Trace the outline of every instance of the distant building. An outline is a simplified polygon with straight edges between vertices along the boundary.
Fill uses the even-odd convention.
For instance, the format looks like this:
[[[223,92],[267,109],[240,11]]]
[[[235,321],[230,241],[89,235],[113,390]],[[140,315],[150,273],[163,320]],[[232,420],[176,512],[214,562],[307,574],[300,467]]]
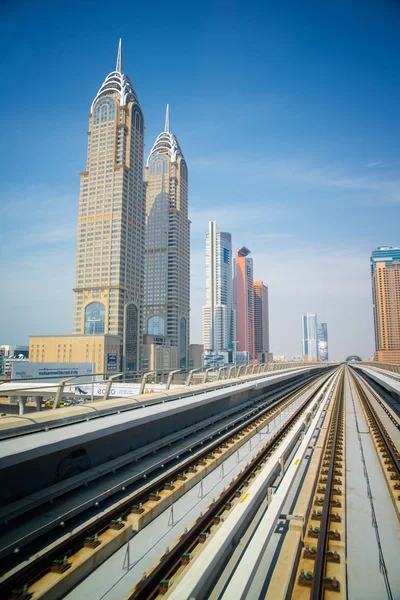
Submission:
[[[167,372],[178,369],[178,348],[176,345],[172,345],[172,339],[166,336],[159,336],[147,334],[143,336],[143,346],[142,365],[144,371],[156,371]]]
[[[221,356],[227,356],[227,362],[231,362],[232,333],[232,324],[234,320],[232,302],[232,250],[231,233],[221,232],[215,221],[209,221],[209,228],[206,238],[206,303],[203,307],[203,341],[205,358],[208,354],[218,354],[222,352]]]
[[[15,347],[10,345],[2,345],[1,344],[0,349],[2,352],[4,357],[13,357],[14,355],[14,351]]]
[[[191,369],[194,368],[202,368],[203,366],[203,360],[204,346],[201,344],[191,344],[190,347],[190,358],[189,365]]]
[[[236,366],[246,365],[250,364],[250,356],[249,352],[245,351],[237,351],[235,357],[236,358],[235,363]]]
[[[7,377],[12,377],[13,369],[14,371],[16,366],[23,365],[29,363],[28,358],[24,357],[5,357],[3,362],[4,374]]]
[[[144,284],[144,253],[145,197],[143,179],[144,139],[144,119],[137,95],[128,76],[123,72],[121,42],[120,42],[115,69],[108,75],[94,98],[89,114],[87,162],[86,167],[80,174],[80,189],[74,313],[73,332],[77,335],[90,335],[93,331],[100,336],[118,336],[122,346],[123,369],[133,371],[139,370],[141,324]]]
[[[30,362],[51,363],[95,363],[95,373],[101,374],[105,372],[108,376],[122,371],[120,348],[121,342],[119,336],[104,334],[89,335],[33,336],[29,337],[30,342],[29,349]]]
[[[375,339],[375,359],[381,362],[400,363],[400,247],[382,246],[373,251],[370,261],[371,265],[371,273],[373,304]]]
[[[286,356],[284,355],[275,355],[274,353],[273,358],[273,362],[287,362],[288,360]]]
[[[268,362],[268,354],[270,349],[269,344],[269,320],[268,297],[268,287],[264,285],[262,281],[254,282],[254,329],[255,351],[255,357],[260,363]]]
[[[318,361],[325,362],[329,360],[328,353],[328,332],[327,323],[318,323]]]
[[[0,373],[9,376],[11,372],[12,366],[12,361],[27,361],[29,357],[29,347],[20,345],[19,346],[5,345],[0,345]]]
[[[304,361],[313,362],[317,361],[318,356],[317,329],[317,315],[314,313],[308,313],[302,316],[302,343]]]
[[[190,222],[188,216],[188,167],[176,137],[170,130],[170,122],[169,107],[167,106],[164,130],[158,136],[150,152],[145,170],[146,176],[146,242],[144,335],[165,336],[169,341],[164,344],[165,348],[162,352],[166,355],[168,346],[176,347],[179,368],[187,368],[189,360],[190,292]]]
[[[237,250],[234,265],[234,287],[236,294],[236,328],[237,348],[239,352],[248,352],[250,361],[255,358],[254,329],[254,301],[253,278],[253,259],[249,256],[250,250],[244,246]]]
[[[210,353],[203,355],[203,361],[204,367],[221,367],[229,363],[228,352],[222,351],[218,352]]]

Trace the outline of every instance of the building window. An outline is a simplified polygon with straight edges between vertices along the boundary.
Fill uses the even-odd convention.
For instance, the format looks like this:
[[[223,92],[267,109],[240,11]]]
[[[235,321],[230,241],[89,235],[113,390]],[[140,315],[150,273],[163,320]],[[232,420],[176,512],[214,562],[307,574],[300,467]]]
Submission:
[[[125,370],[135,371],[138,367],[138,309],[132,302],[126,306],[125,321],[124,351]]]
[[[114,120],[115,112],[115,105],[114,101],[110,99],[104,98],[97,103],[94,112],[94,124],[98,124],[100,121],[103,122],[110,121]]]
[[[155,315],[148,319],[148,322],[147,333],[153,335],[165,335],[165,321],[163,317]]]
[[[103,304],[99,302],[92,302],[86,307],[85,312],[85,323],[84,328],[85,334],[104,334],[105,314],[105,308]]]
[[[179,348],[180,368],[185,368],[188,366],[187,361],[187,324],[186,320],[183,316],[180,320],[179,343]]]

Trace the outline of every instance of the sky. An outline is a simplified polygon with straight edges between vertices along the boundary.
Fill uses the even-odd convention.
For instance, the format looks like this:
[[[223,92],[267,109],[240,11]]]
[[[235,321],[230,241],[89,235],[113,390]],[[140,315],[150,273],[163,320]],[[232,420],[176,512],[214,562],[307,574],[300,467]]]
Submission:
[[[29,335],[70,333],[72,329],[73,294],[80,171],[85,170],[88,119],[91,103],[106,75],[114,69],[119,37],[123,39],[123,71],[130,76],[145,116],[146,157],[163,126],[166,102],[170,104],[172,126],[188,163],[191,230],[191,343],[201,343],[201,308],[205,300],[205,237],[208,220],[216,220],[221,230],[232,232],[234,248],[246,245],[253,253],[255,277],[269,286],[271,351],[290,357],[301,354],[301,314],[317,311],[319,321],[328,322],[330,358],[341,360],[350,353],[370,358],[374,351],[369,256],[378,245],[400,245],[400,121],[400,1],[394,0],[274,0],[165,2],[128,0],[116,2],[73,0],[1,0],[0,5],[1,126],[0,133],[0,343],[27,344]]]

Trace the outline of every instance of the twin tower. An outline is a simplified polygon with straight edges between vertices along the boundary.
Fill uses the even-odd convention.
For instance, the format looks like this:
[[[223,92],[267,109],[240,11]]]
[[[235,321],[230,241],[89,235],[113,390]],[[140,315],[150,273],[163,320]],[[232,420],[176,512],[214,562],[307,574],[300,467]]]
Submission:
[[[80,175],[80,190],[74,314],[74,335],[109,334],[119,337],[123,371],[137,371],[150,366],[149,357],[158,345],[164,348],[164,367],[169,368],[188,368],[190,299],[190,222],[188,218],[188,168],[179,144],[170,130],[169,108],[167,108],[164,130],[157,138],[147,159],[144,179],[144,116],[130,79],[122,71],[122,49],[120,40],[115,70],[106,77],[92,104],[89,117],[87,167]]]

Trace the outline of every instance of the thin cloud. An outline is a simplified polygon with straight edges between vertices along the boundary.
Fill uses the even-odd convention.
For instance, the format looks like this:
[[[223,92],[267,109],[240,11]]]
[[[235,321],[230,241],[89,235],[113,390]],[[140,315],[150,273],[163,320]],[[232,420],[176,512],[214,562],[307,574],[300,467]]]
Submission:
[[[244,160],[243,157],[231,156],[222,159],[210,156],[196,159],[192,162],[192,167],[198,174],[215,171],[228,177],[232,177],[237,174],[237,165],[240,164],[240,176],[253,182],[264,183],[271,183],[275,181],[290,183],[294,185],[303,184],[303,189],[315,188],[328,189],[336,188],[348,192],[370,192],[374,194],[375,205],[395,204],[400,203],[400,179],[377,178],[369,173],[358,174],[353,171],[349,173],[328,165],[319,165],[311,160],[300,160],[294,156],[283,159],[279,159],[267,157],[257,160]]]

